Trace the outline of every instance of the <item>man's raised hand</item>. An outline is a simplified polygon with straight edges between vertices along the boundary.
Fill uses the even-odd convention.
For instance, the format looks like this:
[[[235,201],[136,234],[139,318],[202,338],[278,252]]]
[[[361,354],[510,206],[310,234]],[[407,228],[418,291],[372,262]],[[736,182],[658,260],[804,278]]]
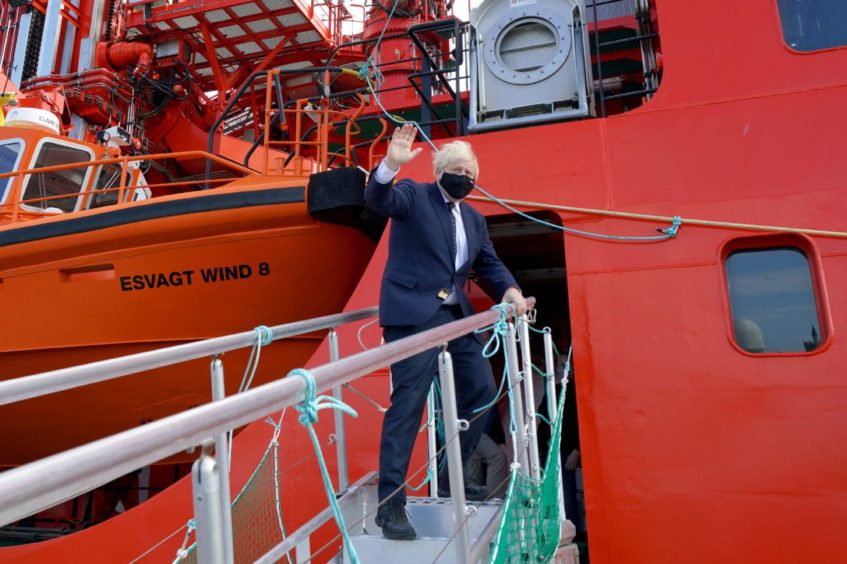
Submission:
[[[412,150],[411,148],[417,134],[417,130],[415,126],[409,122],[400,127],[395,129],[384,162],[389,169],[396,171],[403,165],[415,158],[423,149],[419,148]]]

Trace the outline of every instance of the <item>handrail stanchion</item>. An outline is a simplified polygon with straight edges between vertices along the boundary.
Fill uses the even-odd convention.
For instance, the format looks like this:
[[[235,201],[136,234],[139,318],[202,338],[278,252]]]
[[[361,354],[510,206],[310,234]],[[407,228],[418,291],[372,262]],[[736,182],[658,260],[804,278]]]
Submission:
[[[194,463],[192,467],[192,488],[197,544],[197,562],[220,564],[226,564],[226,549],[224,528],[222,516],[220,482],[218,478],[219,470],[216,460],[208,455],[204,447],[203,453]]]
[[[543,339],[545,358],[545,373],[548,415],[551,423],[556,421],[558,416],[558,409],[556,404],[555,381],[555,372],[556,368],[553,353],[553,344],[552,335],[548,330],[543,335]],[[562,471],[560,471],[558,482],[558,498],[560,514],[566,517],[565,512],[563,492],[563,480]]]
[[[438,489],[438,465],[437,454],[438,450],[437,443],[436,413],[435,398],[435,384],[433,383],[427,397],[427,436],[428,458],[428,474],[431,497],[436,497]]]
[[[457,559],[458,564],[468,564],[470,546],[468,530],[466,526],[467,512],[461,450],[459,439],[459,432],[468,429],[468,421],[459,421],[456,400],[456,394],[451,354],[444,349],[439,355],[439,372],[442,395],[442,409],[445,431],[445,440],[450,491],[453,507],[453,520]]]
[[[526,423],[524,419],[524,409],[522,393],[520,384],[521,378],[518,362],[516,339],[516,329],[511,321],[507,327],[506,351],[508,366],[509,384],[513,398],[514,416],[519,419],[515,423],[518,444],[516,446],[518,457],[517,461],[521,466],[522,472],[527,476],[531,475],[531,471],[527,451],[527,444]]]
[[[224,555],[226,564],[230,564],[234,562],[232,517],[231,512],[231,501],[229,471],[229,451],[226,431],[215,435],[215,448],[217,467],[217,476],[219,481],[220,507],[223,531]],[[225,399],[225,381],[222,361],[215,356],[211,363],[212,401],[219,401]]]
[[[533,383],[533,372],[529,339],[529,325],[527,315],[523,314],[519,317],[518,328],[520,339],[520,344],[524,393],[526,404],[527,433],[530,463],[530,476],[534,479],[540,479],[540,462],[537,436],[536,405]]]
[[[344,413],[339,410],[333,410],[336,442],[338,477],[338,495],[343,493],[349,488],[349,476],[347,460],[346,437],[344,418]],[[335,327],[330,329],[329,336],[330,362],[334,362],[340,359],[339,345],[337,332]],[[339,401],[343,401],[343,394],[341,386],[334,386],[332,392],[334,398]]]

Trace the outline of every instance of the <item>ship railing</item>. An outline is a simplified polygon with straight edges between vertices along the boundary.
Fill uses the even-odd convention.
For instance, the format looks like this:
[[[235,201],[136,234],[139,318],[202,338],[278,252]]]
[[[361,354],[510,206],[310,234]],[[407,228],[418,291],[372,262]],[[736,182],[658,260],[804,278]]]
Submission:
[[[255,72],[242,83],[211,127],[207,139],[207,152],[213,153],[216,136],[220,135],[226,122],[243,111],[243,98],[252,96],[251,89],[257,80],[264,79],[264,105],[262,127],[244,158],[243,165],[249,166],[256,150],[261,146],[262,150],[260,170],[266,174],[303,176],[324,171],[333,166],[360,166],[352,139],[362,133],[357,121],[369,103],[362,92],[350,92],[345,95],[355,101],[356,107],[340,110],[331,108],[330,86],[334,74],[343,73],[358,77],[358,72],[341,66],[322,66],[293,69],[276,69]],[[306,73],[314,73],[321,77],[324,93],[320,96],[283,101],[281,77],[287,75],[302,75]],[[368,168],[375,159],[373,146],[380,142],[388,128],[383,120],[382,132],[370,144]],[[289,136],[287,140],[273,140],[271,133],[274,129]],[[335,139],[332,132],[343,126],[343,137]],[[207,161],[206,178],[210,179],[213,162]],[[341,145],[341,151],[330,150],[332,143]],[[294,114],[289,125],[287,115]]]
[[[367,61],[374,71],[381,72],[406,67],[412,69],[406,76],[407,84],[380,85],[373,79],[370,86],[375,87],[368,94],[379,99],[397,96],[406,101],[397,101],[392,113],[402,116],[407,110],[420,111],[420,117],[416,122],[427,136],[433,136],[433,127],[437,136],[454,137],[464,135],[468,120],[467,92],[469,84],[468,70],[465,64],[469,52],[466,36],[470,24],[451,17],[446,19],[426,22],[413,26],[406,31],[385,33],[380,39],[385,42],[401,39],[411,40],[415,47],[415,56],[381,62],[376,55]],[[326,64],[333,64],[335,57],[342,53],[367,53],[378,49],[379,36],[363,39],[351,40],[338,45],[329,55]],[[342,98],[350,96],[352,92],[333,92],[329,98]],[[381,118],[380,114],[371,114],[360,118],[360,122]],[[436,34],[442,38],[442,42],[437,44],[424,41]],[[452,116],[445,114],[447,110],[452,111]],[[402,107],[410,103],[415,106]]]
[[[218,453],[225,452],[225,433],[306,400],[306,379],[289,376],[73,449],[0,473],[0,527],[90,491],[132,471],[199,445],[204,446],[193,470],[198,561],[232,562],[232,529],[225,524],[231,517],[226,456],[210,457],[210,445],[214,442]],[[458,434],[469,423],[458,418],[451,356],[445,345],[452,340],[504,321],[501,312],[493,309],[338,360],[336,347],[330,346],[333,361],[310,369],[317,394],[334,389],[426,350],[442,347],[438,364],[442,390],[445,437],[453,512],[454,534],[447,542],[455,542],[457,562],[474,562],[484,555],[497,528],[489,523],[471,546],[466,523],[473,512],[466,505]],[[255,339],[255,334],[245,333],[179,346],[23,378],[0,385],[0,398],[7,403],[156,367],[250,345]],[[528,315],[522,315],[517,327],[509,320],[505,348],[510,369],[509,388],[521,420],[516,422],[516,453],[523,472],[537,478],[539,467],[529,344]],[[328,518],[325,513],[312,520],[305,531],[297,532],[268,553],[274,560],[295,549]],[[333,321],[361,319],[376,312],[372,309],[300,322],[300,330],[314,330]],[[544,337],[548,375],[553,375],[551,338]],[[553,377],[546,378],[548,399],[555,396]],[[214,358],[211,371],[222,376],[221,360]],[[287,329],[273,328],[276,337],[298,324],[289,324]],[[520,340],[523,371],[519,365],[517,335]],[[225,487],[218,488],[215,476],[224,476]],[[530,298],[527,304],[533,308],[535,300]]]
[[[262,329],[262,335],[256,330],[105,360],[0,382],[0,406],[136,374],[150,370],[211,356],[211,374],[212,400],[217,401],[225,397],[223,362],[218,356],[230,351],[256,345],[258,339],[263,339],[265,344],[284,339],[328,329],[330,360],[337,360],[339,356],[337,328],[343,325],[375,317],[378,313],[377,306],[353,311],[284,324]],[[347,465],[346,436],[343,419],[339,413],[335,419],[335,429],[339,486],[342,492],[349,484]],[[220,489],[222,499],[230,499],[228,457],[219,457],[217,464]],[[225,432],[215,437],[215,446],[218,452],[228,452],[228,440]],[[232,533],[231,516],[226,513],[226,530]],[[341,387],[337,387],[332,392],[339,400],[342,396]],[[5,499],[0,492],[0,500]]]
[[[139,173],[140,168],[144,162],[199,160],[206,159],[228,170],[230,174],[245,176],[258,175],[256,171],[220,156],[201,151],[185,151],[180,152],[116,157],[17,170],[0,174],[0,179],[12,178],[10,185],[12,195],[6,205],[0,209],[13,223],[22,219],[28,219],[115,205],[130,205],[136,201],[136,191],[164,188],[195,189],[204,183],[199,180],[187,180],[158,183],[147,183]],[[79,190],[37,198],[23,198],[23,191],[29,177],[37,178],[42,174],[82,169],[86,184]],[[100,167],[115,165],[120,166],[120,173],[115,186],[107,188],[98,188],[96,174]],[[115,194],[115,201],[102,205],[93,205],[94,199]],[[211,184],[231,183],[236,177],[228,175],[224,178],[209,179]],[[67,209],[52,207],[50,203],[58,203],[74,199],[73,204]],[[95,174],[88,174],[89,169]]]

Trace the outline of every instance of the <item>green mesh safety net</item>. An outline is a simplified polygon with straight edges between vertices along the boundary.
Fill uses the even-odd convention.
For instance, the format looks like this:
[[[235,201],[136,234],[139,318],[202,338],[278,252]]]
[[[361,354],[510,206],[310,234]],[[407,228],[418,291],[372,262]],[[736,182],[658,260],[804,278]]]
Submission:
[[[554,422],[548,447],[546,463],[540,480],[535,480],[513,468],[511,473],[509,489],[506,497],[499,527],[491,553],[490,563],[550,562],[559,545],[561,514],[559,500],[559,485],[561,470],[561,462],[559,454],[566,387],[563,386],[558,402],[557,416]]]
[[[232,504],[233,542],[234,559],[236,563],[253,562],[284,540],[286,533],[283,521],[280,500],[280,488],[279,447],[275,435],[250,478]],[[197,561],[196,544],[193,544],[174,561],[189,564]],[[288,557],[284,557],[280,562],[289,563]]]

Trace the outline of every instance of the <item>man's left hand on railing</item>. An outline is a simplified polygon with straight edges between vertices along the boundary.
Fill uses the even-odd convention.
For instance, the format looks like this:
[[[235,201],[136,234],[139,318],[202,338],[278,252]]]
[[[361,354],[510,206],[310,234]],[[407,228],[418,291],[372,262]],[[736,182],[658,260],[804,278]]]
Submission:
[[[525,314],[528,308],[526,300],[519,289],[514,287],[507,290],[503,295],[502,302],[514,305],[519,316]]]

